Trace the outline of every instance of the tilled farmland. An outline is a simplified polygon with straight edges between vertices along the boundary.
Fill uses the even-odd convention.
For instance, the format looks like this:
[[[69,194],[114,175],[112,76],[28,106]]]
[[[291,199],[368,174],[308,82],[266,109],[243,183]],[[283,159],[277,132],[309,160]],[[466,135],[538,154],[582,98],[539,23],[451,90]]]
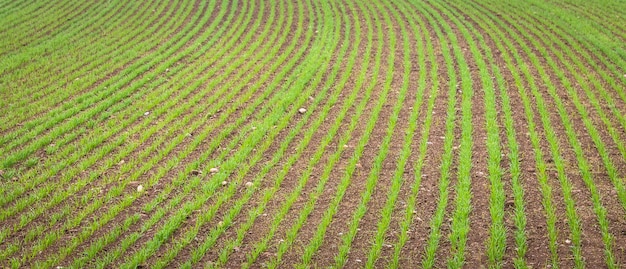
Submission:
[[[626,1],[549,1],[441,0],[426,2],[409,0],[339,1],[292,0],[172,1],[0,1],[0,268],[311,268],[626,268]]]

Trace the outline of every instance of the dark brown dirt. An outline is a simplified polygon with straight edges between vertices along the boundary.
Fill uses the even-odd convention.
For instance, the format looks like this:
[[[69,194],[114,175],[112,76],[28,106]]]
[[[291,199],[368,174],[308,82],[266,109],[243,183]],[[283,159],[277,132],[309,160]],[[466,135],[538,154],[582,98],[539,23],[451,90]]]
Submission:
[[[583,229],[583,256],[586,257],[586,263],[590,266],[604,266],[603,253],[603,246],[597,225],[597,219],[592,209],[590,194],[588,190],[584,185],[580,176],[576,168],[577,164],[574,153],[568,146],[563,150],[564,158],[568,171],[567,176],[572,183],[573,187],[574,198],[577,202],[577,207]],[[603,199],[603,205],[614,205],[619,203],[614,192],[608,181],[595,181],[596,186],[601,194],[612,194],[610,195],[600,195]],[[564,103],[571,121],[575,123],[582,121],[571,100],[571,96],[566,95],[566,90],[556,92]],[[578,139],[578,141],[583,149],[590,149],[594,147],[590,138],[586,132],[582,124],[574,124]],[[552,122],[557,123],[555,127],[560,140],[560,145],[568,145],[569,143],[560,120],[556,116],[558,112],[554,111],[551,114]],[[586,150],[586,158],[592,162],[592,174],[603,174],[603,172],[595,169],[601,167],[600,156],[593,156],[598,152]],[[560,89],[565,87],[557,77],[552,68],[549,67],[544,57],[540,57],[542,64],[547,71],[553,83]],[[623,229],[610,225],[611,233],[615,236],[618,242],[623,235],[618,232],[613,231]],[[565,73],[569,81],[575,81],[573,75]],[[615,253],[619,261],[624,253]],[[556,59],[555,55],[550,52],[551,58]],[[607,141],[606,135],[601,134],[603,139]],[[549,104],[548,107],[555,108],[555,105]],[[620,158],[616,158],[619,168]],[[565,66],[561,66],[561,70],[566,70]],[[541,42],[537,36],[532,37]],[[596,127],[603,126],[600,124],[595,124]],[[553,102],[550,97],[547,102]],[[592,154],[591,160],[587,154]],[[547,97],[549,93],[542,93]],[[623,226],[618,223],[611,223]],[[609,216],[614,215],[609,212]],[[573,85],[578,86],[575,82]],[[613,200],[609,202],[606,200]]]
[[[440,169],[439,165],[444,151],[442,138],[445,134],[445,119],[447,104],[449,101],[448,91],[449,83],[454,83],[447,80],[447,72],[440,43],[445,41],[437,39],[433,26],[429,24],[423,16],[417,17],[425,26],[429,31],[422,33],[424,39],[430,39],[433,45],[438,68],[439,86],[433,89],[433,82],[428,82],[427,89],[429,98],[436,90],[438,95],[435,100],[434,107],[432,114],[433,120],[427,144],[426,158],[422,170],[417,176],[421,176],[421,183],[417,198],[411,227],[408,232],[409,237],[400,254],[400,267],[403,268],[421,264],[423,259],[424,249],[431,231],[430,220],[435,212],[439,195],[439,190],[438,186],[440,177]],[[421,139],[416,137],[413,142],[414,152],[418,152]],[[428,75],[433,64],[427,60]],[[417,157],[410,159],[414,162],[418,162]],[[426,118],[422,118],[420,122],[422,126]],[[429,111],[423,109],[424,115]],[[425,54],[428,60],[428,53],[424,51]],[[411,195],[408,190],[405,195]]]
[[[296,162],[287,175],[281,185],[279,191],[273,196],[278,197],[278,200],[274,199],[270,202],[262,215],[257,220],[247,236],[245,238],[240,250],[232,254],[226,267],[235,266],[246,261],[245,255],[250,249],[254,243],[259,241],[264,236],[263,232],[259,234],[256,229],[266,230],[273,220],[272,216],[275,216],[277,211],[283,206],[282,200],[289,196],[297,185],[302,176],[301,173],[310,167],[310,158],[302,158]],[[270,247],[258,258],[257,263],[261,264],[269,260],[276,252],[275,248],[284,237],[284,233],[290,228],[297,217],[301,208],[303,207],[319,181],[325,165],[328,161],[328,157],[344,146],[338,144],[338,139],[344,135],[348,124],[345,119],[337,134],[326,148],[322,158],[312,167],[313,173],[308,180],[303,192],[292,206],[287,216],[281,223],[277,234],[271,239]],[[338,104],[334,106],[329,115],[333,115],[327,119],[313,136],[313,140],[304,151],[303,156],[312,156],[318,149],[320,143],[326,133],[335,122],[335,117],[341,108]],[[335,169],[342,166],[342,160],[350,156],[353,149],[350,147],[343,149],[341,160],[335,165]],[[318,203],[328,203],[331,199],[327,197],[331,192],[325,193],[320,196]],[[333,185],[339,178],[331,176],[326,186]],[[348,90],[342,91],[340,99],[345,99],[350,95]],[[350,79],[344,89],[350,89],[350,85],[354,85],[354,80]],[[306,241],[297,240],[295,244],[300,247],[304,246]],[[336,64],[344,65],[345,63],[332,62],[329,66],[328,71]],[[336,59],[339,48],[335,51],[332,59]],[[312,220],[318,220],[319,217],[308,216]],[[315,210],[312,214],[321,214],[321,211]],[[307,230],[305,227],[305,231],[313,233],[315,230]],[[268,187],[272,185],[271,181],[266,183]],[[354,136],[349,143],[357,140]],[[354,111],[354,107],[351,107],[349,111]],[[325,208],[316,205],[315,208]],[[331,75],[326,73],[325,77]],[[344,34],[345,29],[341,29]],[[359,102],[358,98],[354,102]],[[354,44],[353,41],[348,44]],[[353,114],[349,112],[348,115]]]

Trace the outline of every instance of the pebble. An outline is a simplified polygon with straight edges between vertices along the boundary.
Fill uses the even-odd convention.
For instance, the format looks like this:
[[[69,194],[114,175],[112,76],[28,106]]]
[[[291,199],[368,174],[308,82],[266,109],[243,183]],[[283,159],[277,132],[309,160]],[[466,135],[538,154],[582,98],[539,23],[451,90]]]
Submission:
[[[137,192],[142,192],[144,189],[145,188],[141,185],[138,185],[137,188]]]
[[[297,110],[299,111],[298,112],[301,114],[305,113],[307,110],[305,108],[301,108]]]
[[[118,164],[119,165],[123,165],[125,162],[125,160],[121,160]]]
[[[220,170],[217,168],[211,168],[209,171],[212,173],[216,173]]]
[[[253,183],[251,182],[246,182],[245,185],[247,187],[252,187],[253,185]]]
[[[223,181],[221,184],[224,186],[228,184],[228,182],[227,181]]]
[[[361,262],[363,261],[359,259],[356,259],[355,261],[360,263]]]
[[[567,239],[565,241],[566,244],[570,244],[571,242],[571,240]]]
[[[146,116],[150,114],[150,112],[145,112],[144,115]]]

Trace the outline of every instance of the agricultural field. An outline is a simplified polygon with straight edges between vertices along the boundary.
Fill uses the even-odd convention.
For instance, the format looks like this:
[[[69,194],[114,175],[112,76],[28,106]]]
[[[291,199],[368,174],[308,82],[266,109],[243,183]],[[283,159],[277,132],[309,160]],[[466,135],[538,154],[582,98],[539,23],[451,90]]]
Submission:
[[[296,0],[168,1],[48,1],[0,0],[0,268],[444,268],[626,268],[626,1],[538,0],[448,0],[426,1],[409,0],[335,1]]]

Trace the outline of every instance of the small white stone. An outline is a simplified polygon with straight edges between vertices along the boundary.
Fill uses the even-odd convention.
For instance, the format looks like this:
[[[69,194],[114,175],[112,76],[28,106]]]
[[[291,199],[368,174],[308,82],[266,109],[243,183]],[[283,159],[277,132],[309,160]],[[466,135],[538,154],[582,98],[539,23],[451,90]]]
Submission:
[[[137,188],[137,192],[143,192],[144,188],[142,185],[138,185]]]
[[[217,168],[211,168],[209,171],[212,173],[216,173],[220,170]]]
[[[356,259],[355,261],[360,263],[361,262],[363,261],[359,259]]]
[[[247,187],[252,187],[253,185],[253,183],[251,182],[246,182],[245,185]]]
[[[146,116],[150,114],[150,112],[145,112],[144,115]]]
[[[567,239],[565,241],[566,244],[570,244],[571,242],[571,240]]]
[[[228,182],[227,181],[223,181],[221,184],[224,186],[228,184]]]
[[[301,114],[305,113],[307,110],[305,108],[301,108],[297,110],[299,111],[298,112]]]

